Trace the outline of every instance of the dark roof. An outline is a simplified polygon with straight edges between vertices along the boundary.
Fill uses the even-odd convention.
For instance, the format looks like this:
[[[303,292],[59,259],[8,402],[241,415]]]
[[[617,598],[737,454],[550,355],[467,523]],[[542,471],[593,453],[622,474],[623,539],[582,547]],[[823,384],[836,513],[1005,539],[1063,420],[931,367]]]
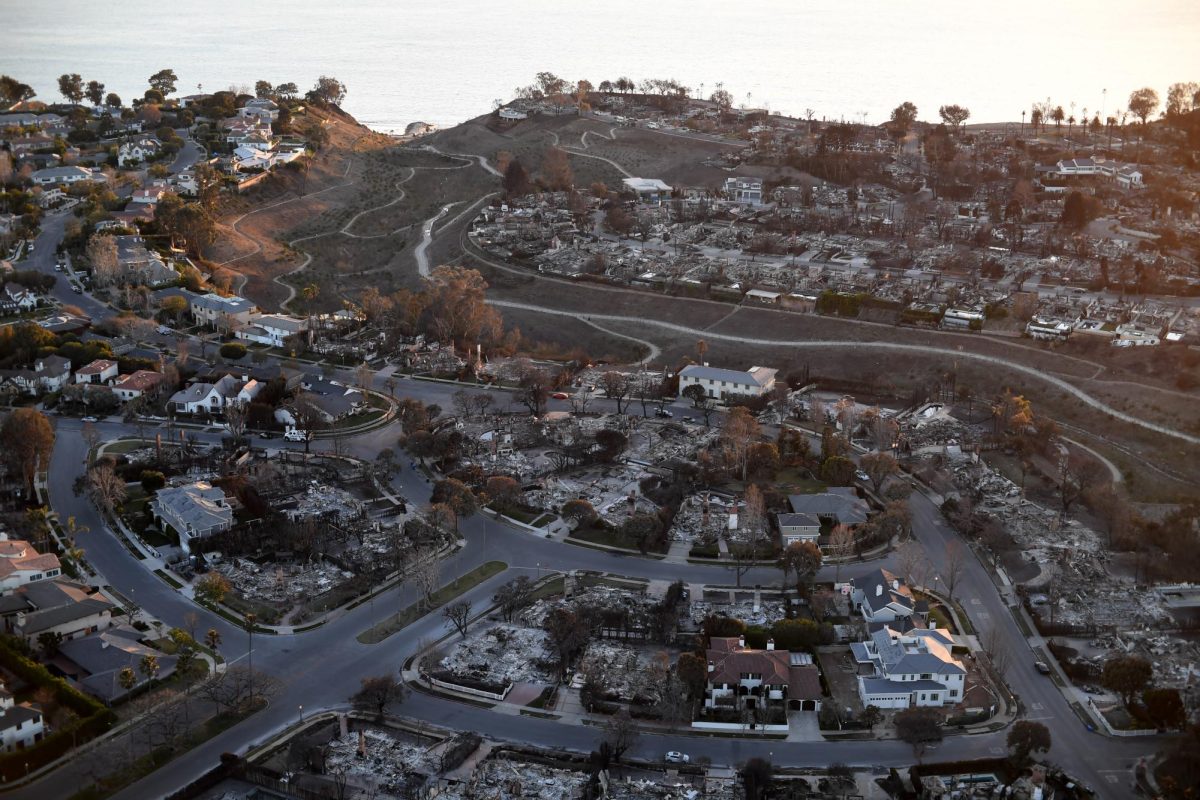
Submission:
[[[793,512],[811,514],[821,517],[835,518],[838,523],[851,525],[860,524],[866,521],[869,508],[866,502],[859,498],[852,487],[831,487],[822,493],[789,495],[789,504]]]
[[[789,668],[788,693],[788,700],[819,700],[823,695],[821,687],[819,669],[814,663],[805,665],[794,665]]]

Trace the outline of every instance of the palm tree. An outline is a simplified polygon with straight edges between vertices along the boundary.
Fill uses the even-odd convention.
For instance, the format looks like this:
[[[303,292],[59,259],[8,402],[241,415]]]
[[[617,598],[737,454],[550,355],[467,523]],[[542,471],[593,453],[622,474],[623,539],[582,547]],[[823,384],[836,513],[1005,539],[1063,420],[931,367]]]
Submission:
[[[1066,115],[1062,107],[1063,106],[1057,106],[1053,111],[1052,118],[1056,125],[1056,129],[1060,131],[1061,129],[1061,125],[1065,119]]]
[[[708,343],[702,339],[696,342],[696,349],[700,363],[703,364],[705,356],[708,350]]]
[[[154,678],[158,675],[161,669],[156,655],[148,654],[142,657],[139,663],[139,671],[148,678],[150,690],[152,691]]]

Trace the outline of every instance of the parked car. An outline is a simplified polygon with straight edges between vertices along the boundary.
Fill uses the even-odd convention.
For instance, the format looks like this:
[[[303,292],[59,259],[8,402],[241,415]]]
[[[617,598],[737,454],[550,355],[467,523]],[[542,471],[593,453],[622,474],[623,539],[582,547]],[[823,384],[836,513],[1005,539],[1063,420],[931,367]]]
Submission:
[[[551,394],[551,398],[558,400],[565,400],[569,399],[569,395],[564,392],[555,392]]]
[[[665,761],[669,763],[686,764],[690,763],[690,758],[687,754],[677,751],[668,751],[665,756]]]
[[[657,417],[664,418],[673,418],[673,413],[669,410],[661,408],[658,408],[655,413]]]
[[[80,285],[76,284],[72,284],[71,287],[73,292],[77,294],[82,294],[83,291]]]
[[[1045,662],[1041,661],[1035,661],[1034,665],[1038,672],[1042,674],[1047,675],[1051,673],[1051,669]]]
[[[304,430],[293,428],[289,428],[285,433],[283,438],[288,441],[299,442],[305,442],[308,436]]]
[[[98,422],[97,417],[88,415],[90,416],[85,416],[81,418],[81,421],[85,423],[94,423]]]
[[[858,469],[855,473],[856,479],[860,481],[865,481],[869,480],[869,476],[863,469]]]
[[[172,329],[165,325],[159,325],[156,330],[158,334],[163,335],[169,335],[173,333]]]

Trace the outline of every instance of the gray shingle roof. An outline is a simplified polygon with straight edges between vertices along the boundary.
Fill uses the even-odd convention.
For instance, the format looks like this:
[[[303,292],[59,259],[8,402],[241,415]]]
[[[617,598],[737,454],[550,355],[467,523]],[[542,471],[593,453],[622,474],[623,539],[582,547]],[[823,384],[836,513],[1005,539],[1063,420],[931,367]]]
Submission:
[[[751,383],[764,387],[775,375],[778,370],[763,368],[757,368],[754,373],[747,371],[732,370],[701,365],[689,365],[680,371],[680,377],[688,377],[706,380],[717,380],[744,384]]]
[[[789,495],[789,504],[793,512],[811,514],[821,517],[835,518],[839,523],[849,525],[860,524],[866,521],[869,508],[866,502],[858,497],[852,487],[830,487],[824,493]]]

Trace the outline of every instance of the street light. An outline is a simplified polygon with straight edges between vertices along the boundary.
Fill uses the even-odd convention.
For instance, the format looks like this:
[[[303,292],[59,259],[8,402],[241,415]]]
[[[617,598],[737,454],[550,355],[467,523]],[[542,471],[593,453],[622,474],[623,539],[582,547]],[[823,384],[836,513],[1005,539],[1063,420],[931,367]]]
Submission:
[[[301,703],[299,706],[299,719],[302,724],[303,721],[303,706]]]

